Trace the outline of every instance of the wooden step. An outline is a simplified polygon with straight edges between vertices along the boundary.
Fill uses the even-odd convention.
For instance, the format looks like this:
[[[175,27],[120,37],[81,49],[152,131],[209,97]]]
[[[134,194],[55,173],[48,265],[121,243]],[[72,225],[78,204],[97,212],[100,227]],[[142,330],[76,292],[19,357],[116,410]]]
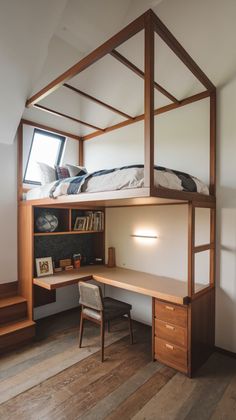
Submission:
[[[20,296],[12,296],[14,297],[9,297],[1,299],[0,300],[0,325],[7,323],[8,323],[21,320],[27,317],[27,303],[26,299]]]
[[[16,281],[8,283],[0,283],[0,298],[10,297],[13,296],[17,295],[18,291],[18,282]]]
[[[30,340],[35,336],[35,322],[27,319],[17,322],[13,322],[0,327],[0,354],[12,349],[18,348],[18,346],[24,344]]]

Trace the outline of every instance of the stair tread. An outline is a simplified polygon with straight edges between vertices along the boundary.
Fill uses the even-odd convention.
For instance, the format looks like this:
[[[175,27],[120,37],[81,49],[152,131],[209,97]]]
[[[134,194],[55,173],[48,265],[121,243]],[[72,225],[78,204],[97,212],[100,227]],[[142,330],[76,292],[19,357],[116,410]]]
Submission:
[[[6,307],[26,302],[26,299],[21,296],[17,295],[15,296],[9,297],[0,299],[0,309]]]
[[[35,325],[35,322],[31,320],[27,319],[24,319],[24,320],[10,323],[0,327],[0,336],[22,329]]]

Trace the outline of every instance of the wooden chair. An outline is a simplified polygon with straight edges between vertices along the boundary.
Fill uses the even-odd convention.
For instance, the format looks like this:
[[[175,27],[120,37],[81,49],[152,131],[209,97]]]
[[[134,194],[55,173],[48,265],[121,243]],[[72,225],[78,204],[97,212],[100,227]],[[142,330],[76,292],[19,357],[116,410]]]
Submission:
[[[84,319],[86,319],[100,325],[101,341],[101,361],[104,362],[104,345],[105,323],[108,322],[108,332],[110,328],[110,321],[116,318],[128,315],[130,338],[130,343],[133,344],[133,340],[132,321],[130,313],[132,307],[131,305],[117,300],[112,298],[107,297],[103,298],[101,288],[96,285],[80,281],[79,286],[80,299],[79,301],[82,306],[81,311],[80,325],[79,336],[79,346],[81,349],[82,339],[83,333]]]

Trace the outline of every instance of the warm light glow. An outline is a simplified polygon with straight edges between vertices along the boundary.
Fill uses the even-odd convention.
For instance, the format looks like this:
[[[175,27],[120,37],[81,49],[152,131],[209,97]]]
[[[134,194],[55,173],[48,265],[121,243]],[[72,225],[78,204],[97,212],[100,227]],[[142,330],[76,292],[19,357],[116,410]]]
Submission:
[[[136,242],[146,245],[150,245],[156,243],[157,238],[158,238],[157,234],[154,230],[150,229],[136,229],[134,233],[130,235],[130,236],[134,238]]]

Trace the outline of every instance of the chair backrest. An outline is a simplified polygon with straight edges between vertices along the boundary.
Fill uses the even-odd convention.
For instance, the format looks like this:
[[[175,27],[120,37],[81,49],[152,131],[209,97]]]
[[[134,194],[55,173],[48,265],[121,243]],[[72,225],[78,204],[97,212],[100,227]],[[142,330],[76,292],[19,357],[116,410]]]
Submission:
[[[100,287],[96,285],[81,281],[78,283],[80,296],[79,303],[89,308],[91,308],[99,311],[103,310],[103,306],[102,293]]]

